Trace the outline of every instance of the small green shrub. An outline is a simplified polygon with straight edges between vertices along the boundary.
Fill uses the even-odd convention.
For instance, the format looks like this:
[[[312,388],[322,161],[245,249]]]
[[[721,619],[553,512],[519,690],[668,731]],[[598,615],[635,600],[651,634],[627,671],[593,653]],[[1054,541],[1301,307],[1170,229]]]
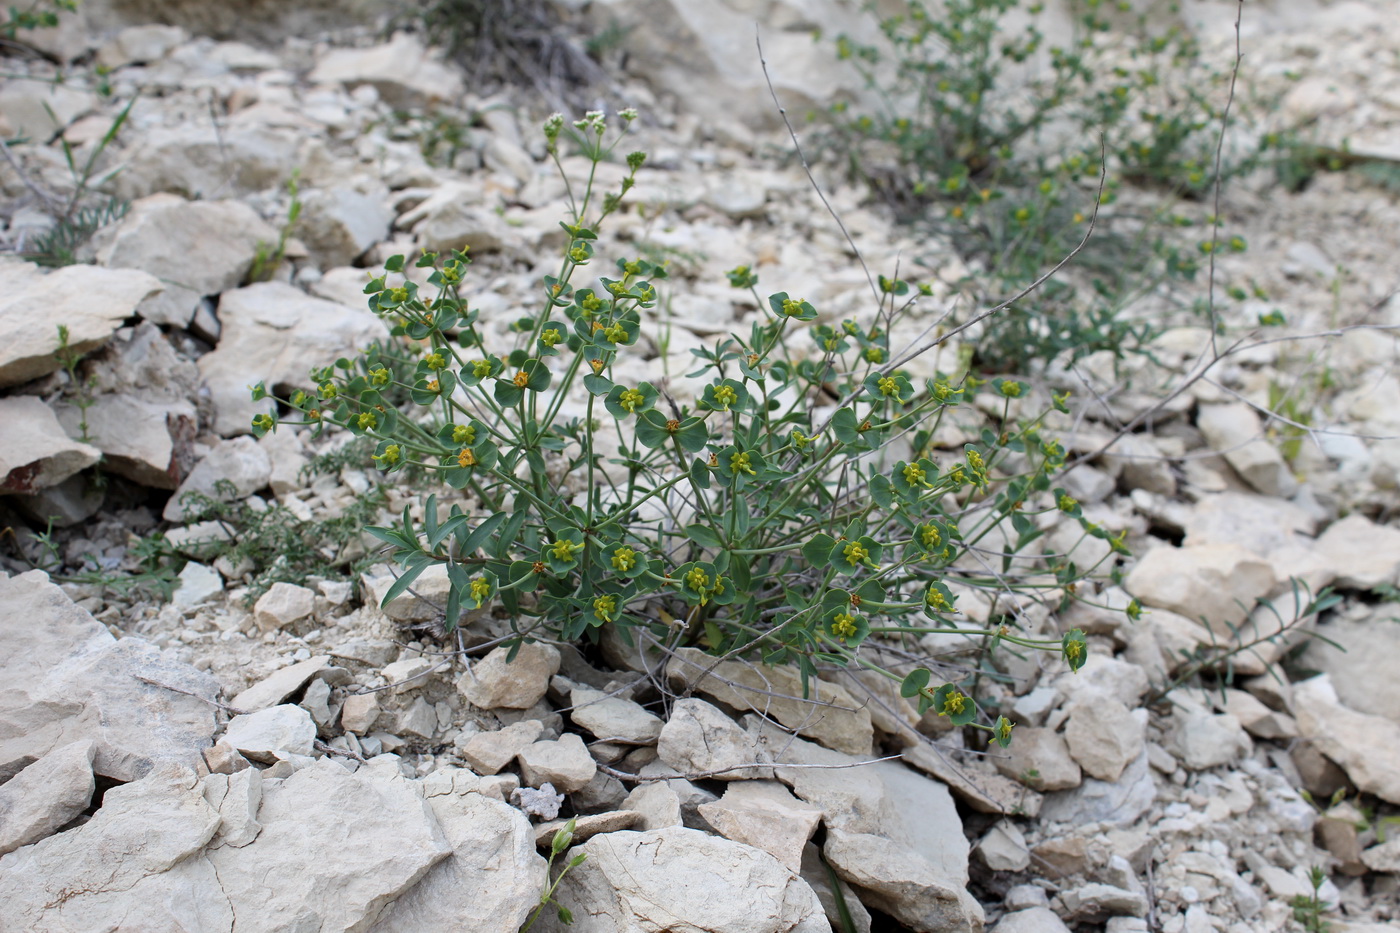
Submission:
[[[633,151],[620,190],[603,192],[594,185],[597,164],[613,155],[602,113],[592,113],[573,125],[594,171],[571,195],[567,245],[556,273],[542,278],[539,309],[504,329],[482,320],[467,295],[468,256],[393,257],[366,288],[370,308],[389,323],[395,341],[313,372],[314,385],[281,401],[293,411],[282,423],[341,428],[373,442],[372,462],[387,475],[418,468],[458,494],[445,514],[434,493],[393,527],[370,527],[402,570],[383,602],[403,593],[428,567],[443,566],[451,583],[444,626],[451,632],[466,611],[489,610],[510,621],[517,643],[527,639],[596,640],[605,626],[628,638],[643,628],[664,645],[698,644],[714,654],[798,665],[805,684],[823,664],[874,666],[860,652],[865,639],[956,632],[1008,645],[1061,653],[1075,670],[1085,661],[1088,642],[1078,629],[1062,637],[1023,631],[1014,606],[1018,594],[1040,591],[1052,602],[1068,599],[1091,568],[1036,550],[1042,514],[1062,515],[1123,554],[1122,541],[1084,518],[1077,502],[1051,482],[1066,453],[1042,428],[1061,397],[1031,415],[1031,386],[1012,380],[950,382],[943,374],[918,380],[904,367],[917,353],[892,351],[889,330],[915,308],[909,283],[881,278],[879,306],[864,320],[827,323],[812,304],[785,291],[762,296],[749,266],[728,273],[731,285],[751,294],[762,316],[747,332],[692,351],[701,387],[692,403],[681,403],[661,384],[629,379],[645,320],[655,313],[666,268],[642,259],[617,259],[598,279],[600,225],[621,207],[645,154]],[[1006,743],[1012,723],[980,713],[967,678],[941,682],[925,667],[899,679],[905,696]],[[984,629],[956,626],[958,592],[982,587],[1003,599],[1000,623]],[[564,122],[557,114],[545,127],[556,162]],[[267,412],[252,422],[258,436],[277,427],[280,418]],[[970,402],[984,392],[986,417]]]
[[[861,45],[842,35],[835,42],[837,58],[853,63],[882,103],[867,113],[838,102],[828,117],[829,142],[848,154],[850,173],[871,183],[906,219],[944,234],[976,268],[968,286],[977,298],[997,298],[1020,291],[1080,244],[1097,203],[1102,208],[1094,234],[1066,275],[1048,284],[1035,298],[989,320],[976,349],[976,363],[987,372],[1023,372],[1064,355],[1072,359],[1103,350],[1120,357],[1150,342],[1159,321],[1133,319],[1124,311],[1134,300],[1162,285],[1194,279],[1203,245],[1185,245],[1172,228],[1192,223],[1172,206],[1179,199],[1203,199],[1216,184],[1215,155],[1231,69],[1212,67],[1193,40],[1177,26],[1153,35],[1144,16],[1127,40],[1113,39],[1111,15],[1127,14],[1132,6],[1091,0],[1077,4],[1076,33],[1066,46],[1048,47],[1039,22],[1044,7],[1015,0],[950,0],[936,16],[916,0],[905,15],[882,19],[883,45]],[[1221,181],[1254,170],[1277,147],[1278,137],[1261,135],[1254,151],[1228,154],[1220,168]],[[1128,198],[1126,184],[1148,188],[1151,198]],[[1103,171],[1102,199],[1095,201]]]
[[[21,30],[56,27],[59,22],[59,13],[76,11],[78,0],[34,0],[23,10],[15,6],[8,7],[7,14],[8,18],[0,23],[0,31],[8,40],[15,40]]]

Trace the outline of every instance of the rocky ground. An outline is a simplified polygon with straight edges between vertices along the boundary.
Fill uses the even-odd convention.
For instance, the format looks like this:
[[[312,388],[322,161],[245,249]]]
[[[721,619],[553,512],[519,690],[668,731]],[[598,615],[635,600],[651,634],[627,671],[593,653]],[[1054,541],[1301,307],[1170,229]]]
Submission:
[[[969,754],[960,735],[882,686],[839,671],[824,675],[815,704],[797,700],[796,674],[729,660],[712,671],[696,648],[661,657],[607,639],[601,651],[534,643],[506,665],[499,621],[476,612],[457,643],[436,637],[445,578],[380,606],[393,575],[357,528],[422,504],[419,490],[388,486],[343,436],[249,435],[252,384],[302,386],[309,370],[384,336],[360,294],[368,274],[392,254],[471,246],[474,304],[502,330],[527,307],[559,249],[564,190],[544,156],[537,103],[507,94],[484,99],[405,32],[388,41],[367,27],[255,47],[163,26],[75,23],[34,39],[49,57],[8,47],[0,105],[8,162],[1,172],[7,252],[31,250],[75,186],[63,143],[80,166],[133,98],[126,124],[97,161],[93,185],[132,204],[66,267],[54,270],[0,256],[0,503],[5,523],[0,584],[0,930],[518,930],[540,898],[549,840],[571,814],[584,861],[557,890],[580,930],[839,931],[838,884],[855,929],[1236,933],[1297,929],[1290,899],[1311,894],[1315,866],[1334,932],[1369,933],[1400,925],[1400,527],[1399,210],[1394,193],[1356,171],[1324,172],[1296,195],[1259,176],[1229,188],[1221,213],[1250,251],[1220,258],[1222,283],[1257,283],[1269,300],[1219,305],[1232,350],[1178,394],[1211,337],[1200,316],[1159,303],[1172,326],[1126,372],[1096,358],[1037,377],[1045,388],[1073,388],[1077,407],[1053,428],[1080,462],[1065,486],[1136,555],[1084,594],[1115,610],[1139,600],[1141,619],[1080,604],[1058,616],[1022,607],[1043,632],[1088,631],[1092,658],[1074,675],[1056,658],[1014,662],[995,702],[1019,725],[1005,754]],[[750,18],[718,3],[671,5],[638,26],[632,41],[672,65],[619,81],[619,94],[645,114],[634,135],[651,157],[609,234],[618,248],[670,259],[673,288],[662,319],[647,325],[657,371],[685,372],[693,349],[757,312],[727,286],[724,270],[752,263],[771,287],[798,289],[835,321],[867,308],[866,281],[775,125],[746,51]],[[1400,37],[1384,3],[1351,2],[1246,19],[1244,80],[1315,140],[1384,165],[1400,157]],[[856,188],[823,173],[829,196],[867,263],[933,284],[932,312],[953,301],[967,272],[949,244],[900,230]],[[830,87],[800,7],[772,4],[779,93]],[[1231,657],[1229,673],[1160,693],[1202,650],[1280,632]],[[113,93],[102,98],[86,78],[53,85],[54,59],[102,65]],[[1229,56],[1233,11],[1205,11],[1198,27],[1209,51]],[[1092,565],[1107,545],[1049,527],[1048,541]],[[188,492],[228,502],[224,520],[190,520]],[[929,635],[921,649],[954,664],[969,642]],[[1339,599],[1295,626],[1298,605],[1330,585]],[[278,258],[294,167],[302,209]],[[169,600],[158,594],[161,558],[183,564]],[[56,353],[58,324],[81,359],[71,376]],[[267,585],[277,557],[311,574]],[[253,526],[268,534],[268,551],[234,548]],[[1260,332],[1249,324],[1276,307],[1288,324]],[[310,539],[272,536],[273,527],[316,528]]]

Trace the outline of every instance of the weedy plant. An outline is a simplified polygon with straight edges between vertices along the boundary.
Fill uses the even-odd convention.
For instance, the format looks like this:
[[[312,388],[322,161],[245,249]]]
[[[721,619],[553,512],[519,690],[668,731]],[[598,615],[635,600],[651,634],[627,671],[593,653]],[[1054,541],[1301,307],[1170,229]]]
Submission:
[[[1016,293],[1076,246],[1092,209],[1101,162],[1108,162],[1102,212],[1092,241],[1075,259],[1073,274],[1058,277],[1027,301],[988,321],[976,349],[978,364],[990,371],[1021,372],[1064,355],[1072,359],[1106,349],[1120,357],[1149,343],[1156,324],[1124,313],[1134,300],[1165,285],[1195,279],[1203,255],[1223,245],[1243,250],[1243,240],[1215,237],[1190,245],[1172,228],[1193,223],[1170,208],[1175,198],[1204,199],[1214,184],[1252,170],[1283,151],[1281,135],[1260,133],[1253,149],[1231,154],[1214,170],[1223,93],[1232,71],[1212,66],[1181,27],[1152,31],[1145,16],[1122,39],[1111,18],[1131,15],[1131,3],[1076,2],[1075,33],[1065,45],[1047,46],[1042,4],[1008,0],[949,0],[936,15],[915,0],[904,15],[881,19],[882,44],[862,46],[843,34],[835,40],[837,58],[853,63],[881,104],[867,113],[838,101],[826,122],[855,176],[868,180],[906,219],[937,229],[979,268],[969,285],[982,297]],[[1159,191],[1150,203],[1119,198],[1125,182]]]
[[[655,310],[665,267],[640,259],[619,259],[598,276],[600,226],[622,206],[646,155],[632,151],[618,191],[596,186],[597,166],[611,156],[624,134],[609,134],[603,113],[593,111],[572,126],[593,171],[570,195],[566,246],[556,273],[542,277],[538,310],[505,329],[483,320],[467,296],[468,255],[393,257],[366,288],[370,308],[389,323],[394,341],[312,372],[315,385],[281,400],[289,414],[260,413],[251,425],[258,436],[285,424],[341,428],[374,441],[372,461],[386,475],[419,468],[459,493],[445,513],[434,494],[393,527],[370,527],[402,570],[383,602],[403,594],[429,567],[442,567],[450,583],[445,626],[453,631],[466,611],[491,611],[509,622],[517,645],[529,638],[596,641],[607,626],[626,640],[642,633],[666,646],[700,645],[715,655],[797,665],[805,686],[823,664],[878,666],[861,651],[866,640],[953,632],[1061,654],[1073,670],[1086,661],[1084,632],[1046,637],[1020,628],[1014,610],[992,628],[958,626],[958,594],[977,587],[1013,597],[1038,591],[1057,603],[1093,568],[1035,550],[1042,515],[1061,515],[1123,553],[1122,541],[1085,519],[1076,501],[1051,482],[1066,453],[1044,430],[1045,415],[1065,399],[1052,399],[1043,413],[1015,415],[1033,396],[1029,384],[1011,380],[953,383],[941,375],[916,381],[905,366],[918,352],[892,352],[889,327],[917,307],[908,282],[881,278],[868,320],[825,323],[814,304],[784,291],[761,296],[751,267],[733,269],[728,281],[755,299],[761,316],[748,330],[693,351],[703,387],[689,404],[673,397],[667,385],[633,380],[644,319]],[[902,676],[886,670],[911,700],[1007,744],[1013,723],[981,712],[967,680],[943,681],[925,667]],[[565,120],[557,114],[544,125],[549,150],[558,165]],[[961,412],[982,426],[971,443],[953,426]],[[969,403],[983,392],[989,420]],[[624,129],[637,115],[622,111]]]

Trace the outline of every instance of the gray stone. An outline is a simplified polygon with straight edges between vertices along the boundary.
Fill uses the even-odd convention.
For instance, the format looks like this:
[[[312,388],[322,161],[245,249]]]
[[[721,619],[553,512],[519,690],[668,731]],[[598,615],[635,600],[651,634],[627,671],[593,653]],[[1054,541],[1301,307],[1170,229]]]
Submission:
[[[212,742],[219,684],[210,676],[137,639],[117,640],[38,570],[13,577],[0,577],[0,606],[0,657],[7,658],[5,677],[0,686],[0,776],[8,776],[59,747],[90,738],[96,745],[93,772],[122,781],[135,781],[162,759],[173,759],[194,768],[201,760],[200,751]]]
[[[280,705],[248,714],[235,716],[228,724],[223,740],[250,759],[269,764],[289,754],[305,756],[312,754],[316,732],[315,723],[304,709],[290,705]]]
[[[192,501],[187,502],[184,497],[193,493],[218,501],[230,502],[240,500],[265,487],[270,477],[271,465],[266,454],[250,436],[223,441],[200,461],[171,496],[162,515],[167,521],[180,522],[188,515],[197,514],[198,506]],[[231,492],[221,483],[232,484]]]
[[[223,580],[221,575],[211,567],[194,561],[188,561],[178,577],[180,582],[171,600],[174,604],[183,608],[194,608],[223,592]]]
[[[65,82],[28,80],[8,82],[0,92],[0,120],[6,125],[6,135],[24,137],[36,140],[47,140],[70,125],[75,119],[94,107],[96,101],[92,94]]]
[[[61,369],[61,364],[54,354],[58,347],[57,325],[69,328],[69,348],[79,355],[90,353],[107,340],[144,299],[162,289],[161,282],[151,275],[134,270],[112,270],[86,265],[73,265],[45,273],[38,265],[9,259],[0,259],[0,276],[7,284],[0,298],[0,388],[19,384]]]
[[[548,781],[565,794],[581,788],[592,779],[598,769],[580,736],[567,732],[556,741],[538,741],[522,749],[517,755],[522,779],[527,783],[537,787]]]
[[[1061,892],[1060,896],[1067,912],[1072,918],[1092,921],[1105,919],[1109,916],[1125,915],[1139,917],[1146,916],[1148,908],[1147,897],[1140,891],[1132,891],[1100,883],[1092,883]]]
[[[936,747],[923,743],[903,749],[901,756],[905,762],[945,783],[961,799],[978,812],[1032,816],[1040,812],[1042,795],[1017,781],[997,773],[975,769],[965,760],[954,760]]]
[[[188,201],[178,195],[159,193],[135,201],[109,244],[99,251],[98,261],[106,267],[139,269],[158,277],[166,286],[161,293],[143,301],[137,309],[143,318],[155,324],[184,328],[190,324],[201,298],[239,286],[247,275],[260,248],[272,249],[279,234],[252,209],[239,201]]]
[[[604,931],[691,929],[722,933],[827,933],[829,925],[816,895],[807,884],[769,854],[748,846],[680,826],[643,832],[623,831],[598,835],[569,852],[586,854],[588,859],[568,873],[560,885],[557,896],[577,917],[588,918],[591,930]],[[561,929],[546,912],[547,930]]]
[[[1003,820],[993,826],[979,841],[973,851],[991,871],[1021,872],[1030,866],[1030,852],[1024,836],[1016,826],[1009,821]]]
[[[70,439],[52,410],[38,398],[31,396],[0,397],[0,493],[33,493],[57,485],[97,462],[101,452],[90,445]]]
[[[253,402],[248,387],[253,384],[305,386],[309,366],[326,364],[341,355],[354,356],[359,349],[385,334],[384,325],[366,308],[353,308],[310,297],[286,283],[269,281],[222,293],[217,311],[223,328],[217,349],[199,359],[199,370],[216,408],[215,430],[223,436],[249,433],[254,415],[273,411],[272,401]]]
[[[367,693],[365,694],[353,694],[346,697],[341,710],[341,724],[346,731],[362,735],[369,734],[379,716],[378,693]]]
[[[484,775],[496,774],[524,749],[540,738],[544,727],[538,720],[523,720],[499,730],[476,733],[458,746],[461,757],[478,773]]]
[[[539,788],[519,787],[510,794],[510,803],[517,807],[529,816],[545,820],[553,820],[558,816],[560,808],[565,799],[563,794],[558,793],[551,783],[545,782]]]
[[[1231,763],[1252,750],[1252,744],[1237,718],[1227,713],[1213,715],[1207,711],[1178,707],[1173,710],[1173,727],[1171,749],[1184,766],[1191,770],[1202,770]]]
[[[248,766],[231,774],[212,773],[201,781],[204,800],[220,814],[221,822],[213,844],[240,848],[253,842],[261,832],[262,824],[256,819],[262,801],[263,785],[263,771]]]
[[[511,649],[504,646],[498,647],[479,660],[457,682],[457,689],[467,701],[482,709],[528,709],[545,696],[550,679],[559,671],[560,657],[558,649],[543,643],[522,644],[512,661],[506,661]]]
[[[1400,530],[1375,524],[1362,515],[1353,514],[1331,525],[1316,541],[1315,551],[1325,565],[1334,571],[1338,588],[1372,590],[1382,585],[1400,585]]]
[[[97,55],[97,63],[105,68],[114,70],[128,65],[149,63],[164,57],[171,50],[187,41],[188,35],[181,27],[153,24],[126,27],[100,46]]]
[[[155,397],[142,389],[128,394],[103,394],[96,397],[86,413],[90,443],[102,452],[104,469],[145,486],[162,489],[175,489],[188,468],[192,455],[191,446],[197,425],[197,414],[194,405],[182,399],[171,400]],[[55,406],[56,414],[70,436],[81,436],[82,411],[69,402]]]
[[[824,849],[825,858],[839,876],[855,888],[864,904],[883,911],[918,933],[974,933],[982,928],[984,911],[963,885],[951,880],[925,859],[911,858],[907,847],[882,836],[829,828]]]
[[[664,781],[638,784],[620,803],[618,808],[638,813],[637,829],[648,830],[683,825],[681,801],[677,792]]]
[[[83,740],[55,749],[0,786],[0,855],[36,842],[54,833],[83,812],[88,806],[95,788],[92,765],[96,748],[91,740]]]
[[[294,130],[247,122],[236,122],[216,128],[205,121],[202,126],[191,121],[178,126],[148,128],[127,152],[125,165],[112,183],[117,195],[132,201],[159,192],[177,193],[194,201],[243,196],[284,185],[297,161],[298,141]]]
[[[1242,622],[1260,597],[1267,595],[1277,583],[1271,564],[1245,549],[1227,545],[1205,545],[1182,548],[1163,546],[1152,549],[1140,557],[1122,585],[1145,606],[1164,608],[1194,621],[1203,621],[1220,637],[1229,637],[1229,626]]]
[[[801,876],[815,891],[832,926],[832,930],[844,933],[870,933],[872,921],[869,913],[849,885],[837,878],[833,878],[821,858],[819,848],[810,843],[804,847]],[[842,915],[843,907],[855,930],[849,929]],[[840,887],[840,901],[832,884]]]

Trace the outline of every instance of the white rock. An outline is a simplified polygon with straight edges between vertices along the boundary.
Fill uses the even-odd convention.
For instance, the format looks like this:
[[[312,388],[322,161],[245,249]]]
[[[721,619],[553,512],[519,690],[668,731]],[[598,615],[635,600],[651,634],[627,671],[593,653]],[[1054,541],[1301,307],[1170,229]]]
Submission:
[[[1024,836],[1014,823],[1003,819],[993,826],[982,838],[973,850],[981,859],[988,869],[995,871],[1021,871],[1030,866],[1030,852]]]
[[[405,652],[399,659],[383,667],[380,673],[387,684],[393,686],[393,694],[403,694],[424,686],[427,682],[426,677],[437,666],[435,662],[415,653]]]
[[[6,282],[0,297],[0,387],[20,384],[62,368],[54,353],[58,346],[57,327],[60,323],[69,329],[69,346],[77,354],[90,353],[110,337],[143,300],[163,287],[156,277],[134,270],[109,270],[87,265],[68,266],[46,274],[39,266],[30,263],[0,258],[0,278]]]
[[[1302,656],[1302,662],[1308,669],[1328,674],[1340,700],[1344,705],[1359,712],[1388,718],[1400,724],[1400,679],[1395,676],[1393,659],[1400,658],[1400,625],[1394,621],[1400,614],[1394,604],[1380,603],[1368,615],[1358,618],[1334,614],[1327,623],[1317,628],[1318,634],[1327,640],[1310,639]]]
[[[1315,551],[1325,564],[1335,572],[1337,587],[1349,589],[1372,590],[1384,584],[1400,585],[1400,530],[1375,524],[1362,515],[1353,514],[1331,525],[1317,540]]]
[[[201,761],[200,750],[209,746],[215,729],[215,700],[221,688],[212,677],[161,652],[147,642],[131,639],[118,641],[39,570],[0,579],[0,657],[6,658],[3,687],[0,691],[0,774],[14,774],[26,759],[39,759],[59,747],[88,738],[96,743],[93,772],[122,781],[133,781],[147,773],[162,759],[172,759],[194,767]]]
[[[7,126],[7,135],[27,137],[34,140],[47,140],[97,104],[94,96],[68,83],[29,80],[8,82],[0,92],[0,118]]]
[[[823,851],[828,862],[841,878],[855,887],[862,903],[885,912],[918,933],[974,933],[982,928],[983,910],[962,885],[952,881],[925,859],[911,858],[907,847],[882,836],[829,828]]]
[[[1311,741],[1317,749],[1344,769],[1351,780],[1360,790],[1377,795],[1391,803],[1400,804],[1400,724],[1388,719],[1354,711],[1341,704],[1328,676],[1324,674],[1294,685],[1294,699],[1299,729],[1303,737]]]
[[[414,700],[407,710],[402,710],[398,715],[396,731],[399,734],[410,733],[426,739],[433,739],[438,731],[438,720],[434,705],[420,694]]]
[[[1385,842],[1365,849],[1361,854],[1362,861],[1371,871],[1393,874],[1400,874],[1400,838],[1392,837]]]
[[[246,712],[254,712],[277,705],[299,690],[314,676],[329,666],[329,655],[318,655],[282,668],[235,696],[230,705]]]
[[[290,628],[311,615],[314,609],[315,594],[310,589],[283,581],[279,581],[271,586],[254,604],[254,619],[260,631],[267,632]],[[322,658],[323,663],[328,662],[329,658]]]
[[[1290,467],[1275,447],[1263,438],[1263,424],[1253,407],[1242,402],[1223,405],[1202,405],[1198,413],[1197,425],[1213,449],[1222,453],[1225,459],[1249,485],[1264,495],[1287,498],[1297,491],[1298,485]]]
[[[1202,620],[1221,637],[1229,636],[1229,625],[1243,621],[1258,599],[1272,591],[1277,582],[1271,564],[1243,549],[1226,545],[1207,545],[1198,547],[1177,548],[1168,546],[1156,547],[1140,557],[1123,584],[1125,589],[1147,606],[1164,608],[1194,621]]]
[[[219,812],[221,823],[213,844],[240,848],[254,842],[263,827],[256,817],[262,801],[263,772],[255,768],[248,767],[231,774],[211,773],[201,781],[204,799]]]
[[[0,855],[47,837],[81,814],[88,806],[95,788],[92,765],[96,748],[91,740],[83,740],[55,749],[0,786]]]
[[[807,884],[765,851],[680,826],[643,832],[625,831],[601,834],[570,851],[588,854],[587,860],[566,875],[558,890],[558,899],[599,931],[689,929],[720,933],[826,933],[830,928],[818,898]]]
[[[670,716],[660,734],[657,749],[660,760],[683,774],[719,772],[712,775],[717,780],[736,780],[765,777],[771,774],[770,769],[744,766],[767,761],[766,752],[756,738],[743,730],[721,711],[707,702],[693,698],[682,698],[673,704]]]
[[[621,802],[619,808],[637,813],[639,817],[636,826],[643,831],[683,825],[682,809],[679,794],[665,782],[651,782],[637,785]]]
[[[1041,814],[1043,820],[1078,825],[1096,822],[1107,822],[1117,826],[1128,826],[1149,810],[1156,799],[1156,791],[1149,762],[1147,750],[1145,746],[1138,758],[1129,764],[1115,784],[1090,778],[1074,789],[1046,795]]]
[[[520,766],[522,779],[527,783],[537,787],[546,782],[553,784],[558,790],[567,793],[580,789],[592,779],[597,770],[596,764],[580,737],[573,733],[566,733],[557,740],[536,742],[523,748],[516,756]]]
[[[322,56],[308,79],[316,83],[342,83],[351,87],[370,83],[386,102],[395,107],[420,107],[434,102],[459,100],[463,93],[462,79],[458,73],[435,60],[415,37],[406,33],[396,33],[389,43],[362,49],[332,49]]]
[[[500,771],[524,749],[538,740],[545,727],[537,720],[523,720],[499,730],[478,733],[459,746],[460,755],[478,774],[491,775]]]
[[[795,798],[782,784],[775,781],[731,781],[720,800],[699,806],[700,815],[722,835],[729,839],[767,851],[794,872],[800,872],[803,848],[811,838],[822,818],[821,808]]]
[[[1116,783],[1129,763],[1140,756],[1145,746],[1145,721],[1134,714],[1123,703],[1108,697],[1101,697],[1071,706],[1065,730],[1065,739],[1071,755],[1086,773],[1100,780]]]
[[[770,667],[728,660],[715,666],[715,659],[694,648],[680,648],[667,666],[667,675],[673,683],[706,695],[737,710],[754,710],[772,718],[803,736],[835,750],[854,755],[868,755],[874,738],[870,710],[843,686],[819,680],[810,681],[810,696],[804,701],[801,678],[792,667]],[[707,676],[700,676],[712,667],[713,671]]]
[[[39,398],[31,396],[0,397],[0,493],[32,493],[58,484],[97,462],[101,454],[95,447],[70,439],[52,410]]]
[[[369,933],[417,933],[424,930],[469,930],[484,933],[516,933],[538,903],[539,894],[547,880],[544,860],[537,852],[529,822],[519,810],[479,793],[430,793],[427,800],[453,853],[428,871],[421,881],[388,905]]]
[[[297,161],[297,135],[289,129],[241,121],[215,128],[207,121],[199,125],[191,121],[178,126],[149,128],[127,152],[125,166],[112,182],[117,196],[133,200],[160,192],[173,192],[194,200],[237,197],[284,185]]]
[[[310,297],[290,285],[270,281],[222,293],[218,310],[222,330],[218,347],[198,360],[200,372],[216,407],[216,430],[223,436],[248,433],[254,415],[272,410],[271,401],[252,402],[249,386],[263,381],[269,388],[278,385],[306,386],[309,367],[328,364],[340,356],[354,356],[360,348],[385,335],[384,325],[366,308],[353,308]]]
[[[362,735],[368,734],[372,729],[379,715],[378,693],[367,693],[365,694],[353,694],[346,697],[341,710],[341,724],[346,731]]]
[[[180,582],[172,598],[173,604],[186,608],[191,608],[207,601],[223,591],[223,580],[220,574],[210,566],[189,560],[178,576]]]
[[[1017,780],[1038,791],[1045,792],[1064,790],[1078,786],[1082,780],[1081,769],[1072,756],[1063,736],[1053,730],[1031,726],[1019,726],[1014,731],[1011,745],[994,756],[993,761],[1002,774]]]
[[[394,215],[381,198],[370,196],[349,188],[331,188],[307,191],[302,197],[303,208],[297,226],[298,237],[306,244],[318,266],[325,268],[350,265],[374,244],[387,237]]]
[[[124,28],[114,37],[101,45],[97,54],[97,63],[105,68],[113,70],[127,65],[152,62],[164,57],[167,53],[187,40],[188,36],[184,29],[177,26],[147,24]]]
[[[183,498],[193,492],[225,503],[242,499],[267,486],[270,477],[271,465],[267,455],[250,436],[223,441],[200,461],[171,496],[163,512],[163,517],[168,521],[177,522],[192,514],[197,514],[198,506],[193,502],[185,502]],[[230,492],[219,486],[225,482],[233,484]]]
[[[377,565],[360,576],[367,595],[367,601],[379,606],[389,618],[402,622],[421,622],[441,618],[442,609],[449,594],[451,584],[444,564],[435,564],[427,567],[416,579],[408,591],[404,591],[386,604],[382,600],[397,580],[397,570],[392,573],[386,565]]]
[[[1117,440],[1103,459],[1106,467],[1109,471],[1120,475],[1124,487],[1128,489],[1143,489],[1158,495],[1169,497],[1175,496],[1177,489],[1176,478],[1156,441],[1150,434],[1127,434]]]
[[[260,248],[273,248],[279,234],[251,208],[239,201],[188,201],[174,194],[160,193],[135,201],[109,244],[99,251],[98,262],[110,268],[139,269],[160,278],[167,285],[160,294],[144,300],[136,310],[153,324],[187,328],[201,299],[239,286],[247,275]]]
[[[288,754],[307,756],[312,755],[316,733],[315,723],[304,709],[290,705],[280,705],[252,713],[233,717],[228,724],[223,739],[245,756],[255,761],[270,763]]]
[[[571,691],[570,701],[572,708],[569,714],[572,721],[592,733],[597,739],[649,746],[657,741],[663,726],[662,720],[635,702],[576,684]]]
[[[1006,914],[995,926],[991,927],[989,933],[1069,933],[1069,929],[1059,917],[1047,907],[1037,906]]]
[[[560,657],[558,649],[543,643],[522,644],[512,661],[506,661],[511,649],[504,646],[496,647],[457,681],[457,689],[467,701],[482,709],[528,709],[544,697],[550,679],[559,671]]]
[[[1172,750],[1185,767],[1191,770],[1201,770],[1231,763],[1252,750],[1253,746],[1238,719],[1228,713],[1213,715],[1203,710],[1194,710],[1178,707],[1173,710]]]

